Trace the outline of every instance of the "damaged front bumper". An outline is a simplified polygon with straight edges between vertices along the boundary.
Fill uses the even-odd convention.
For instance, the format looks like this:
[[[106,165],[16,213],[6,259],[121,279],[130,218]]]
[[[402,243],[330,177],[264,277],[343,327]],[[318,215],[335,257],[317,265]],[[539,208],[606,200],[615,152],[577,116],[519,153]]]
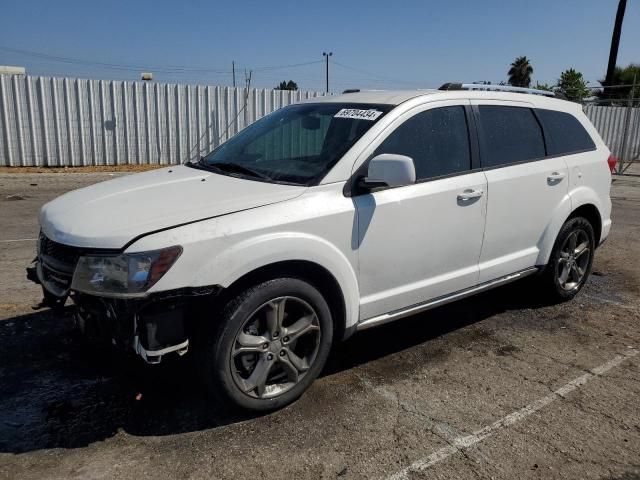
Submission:
[[[175,352],[180,355],[185,354],[189,347],[189,338],[194,326],[188,319],[196,317],[197,296],[193,292],[169,291],[159,295],[153,295],[143,299],[121,299],[105,298],[72,292],[71,297],[76,306],[75,317],[80,331],[90,339],[100,341],[109,341],[115,346],[122,349],[132,348],[146,363],[159,363],[164,355]],[[210,290],[203,295],[211,295]]]
[[[63,309],[68,297],[74,304],[74,316],[76,323],[83,335],[97,343],[109,343],[118,348],[125,350],[132,350],[146,362],[152,364],[159,363],[164,355],[174,352],[182,356],[188,351],[190,338],[195,328],[194,324],[206,304],[211,306],[212,300],[221,290],[219,286],[189,288],[153,293],[141,298],[108,298],[76,292],[70,289],[73,272],[44,255],[40,254],[34,261],[33,265],[27,268],[27,278],[41,285],[44,298],[40,305],[56,309]]]

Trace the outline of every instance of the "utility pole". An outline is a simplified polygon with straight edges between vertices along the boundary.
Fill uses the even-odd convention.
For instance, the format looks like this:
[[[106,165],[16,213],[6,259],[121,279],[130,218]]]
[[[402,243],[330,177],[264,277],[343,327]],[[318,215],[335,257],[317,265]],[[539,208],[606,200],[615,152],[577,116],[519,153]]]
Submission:
[[[619,0],[612,37],[611,45],[605,82],[605,86],[611,86],[616,65],[621,33],[622,24],[625,12],[627,0]]]
[[[236,62],[232,61],[232,68],[233,84],[234,89],[236,86],[235,67],[235,63]]]
[[[326,61],[326,93],[329,93],[329,58],[334,53],[330,52],[323,52],[323,56],[325,57]]]
[[[245,68],[245,84],[244,101],[242,109],[244,112],[244,127],[248,126],[249,121],[248,110],[248,101],[250,93],[251,80],[252,76],[252,69],[247,72]]]
[[[627,157],[627,151],[630,129],[631,119],[631,115],[633,111],[635,87],[636,88],[637,75],[634,74],[633,84],[629,95],[628,106],[625,113],[622,149],[620,156],[619,155],[617,165],[619,174],[623,174],[631,164],[632,160],[630,162],[625,168],[624,163]]]

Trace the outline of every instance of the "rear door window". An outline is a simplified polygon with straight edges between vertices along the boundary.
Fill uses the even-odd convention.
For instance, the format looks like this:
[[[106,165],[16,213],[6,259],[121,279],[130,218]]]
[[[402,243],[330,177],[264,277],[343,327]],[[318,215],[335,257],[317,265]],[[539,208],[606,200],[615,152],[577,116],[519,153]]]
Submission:
[[[471,162],[468,130],[465,111],[463,106],[451,106],[430,109],[415,115],[407,120],[388,136],[378,148],[374,154],[391,153],[409,156],[414,160],[417,181],[463,172],[471,169]]]
[[[478,109],[481,123],[480,139],[482,151],[481,160],[483,167],[494,167],[538,159],[545,158],[545,145],[542,130],[531,108],[490,105],[480,105]]]
[[[592,139],[580,122],[571,114],[564,112],[542,109],[535,110],[544,126],[547,137],[547,149],[549,155],[563,155],[595,149],[595,145]]]

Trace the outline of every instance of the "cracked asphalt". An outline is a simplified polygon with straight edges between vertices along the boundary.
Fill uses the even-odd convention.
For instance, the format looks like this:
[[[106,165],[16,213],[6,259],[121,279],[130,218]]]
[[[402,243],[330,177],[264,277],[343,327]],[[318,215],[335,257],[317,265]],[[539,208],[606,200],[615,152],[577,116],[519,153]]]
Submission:
[[[616,178],[612,189],[614,226],[610,238],[596,253],[593,273],[583,292],[571,302],[549,306],[538,297],[533,281],[523,281],[355,336],[335,349],[322,376],[298,402],[279,412],[262,416],[230,414],[203,394],[194,375],[192,359],[184,358],[150,367],[102,352],[89,351],[75,336],[70,316],[30,308],[40,300],[39,289],[24,278],[24,268],[34,256],[38,208],[46,201],[68,190],[110,178],[109,174],[0,174],[0,479],[80,478],[357,479],[381,478],[436,479],[640,479],[640,353],[640,212],[640,176]]]

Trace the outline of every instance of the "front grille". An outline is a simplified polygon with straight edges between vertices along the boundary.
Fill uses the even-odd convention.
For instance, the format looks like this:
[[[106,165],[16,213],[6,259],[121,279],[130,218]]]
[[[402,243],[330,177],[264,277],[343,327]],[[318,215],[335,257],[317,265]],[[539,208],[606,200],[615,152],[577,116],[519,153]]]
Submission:
[[[45,282],[52,284],[61,292],[66,292],[70,288],[74,270],[80,254],[79,248],[61,244],[51,240],[41,233],[39,239],[39,258]]]
[[[40,253],[57,261],[68,265],[74,268],[79,256],[79,248],[58,243],[47,238],[44,234],[40,234]]]

